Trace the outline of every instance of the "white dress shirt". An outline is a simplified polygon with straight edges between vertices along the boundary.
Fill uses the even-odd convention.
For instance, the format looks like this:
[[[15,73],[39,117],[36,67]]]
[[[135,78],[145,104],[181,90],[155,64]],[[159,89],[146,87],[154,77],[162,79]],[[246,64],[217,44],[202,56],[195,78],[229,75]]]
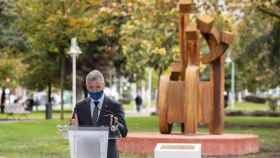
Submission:
[[[90,107],[91,111],[91,117],[93,117],[93,114],[95,106],[96,106],[94,102],[98,101],[99,102],[98,105],[97,104],[99,111],[98,109],[98,114],[97,121],[98,119],[100,114],[104,99],[104,92],[102,96],[100,99],[96,100],[95,100],[90,97],[90,105],[91,109]]]

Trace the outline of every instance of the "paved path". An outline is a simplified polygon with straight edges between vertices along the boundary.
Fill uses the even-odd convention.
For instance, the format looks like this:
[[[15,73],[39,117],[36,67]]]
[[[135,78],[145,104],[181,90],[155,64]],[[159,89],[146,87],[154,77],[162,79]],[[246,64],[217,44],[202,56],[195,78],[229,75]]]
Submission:
[[[23,122],[31,122],[35,120],[32,119],[0,119],[0,123],[10,123]]]

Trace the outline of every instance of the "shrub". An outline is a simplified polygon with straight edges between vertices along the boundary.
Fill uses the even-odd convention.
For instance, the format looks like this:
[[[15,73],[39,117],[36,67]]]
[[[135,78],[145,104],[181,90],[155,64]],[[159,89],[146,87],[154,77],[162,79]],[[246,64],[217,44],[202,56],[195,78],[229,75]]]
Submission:
[[[247,96],[243,98],[246,102],[249,102],[262,104],[266,103],[266,99],[261,97],[250,95],[252,96]]]
[[[273,112],[277,111],[278,104],[278,100],[280,99],[276,98],[268,98],[267,100],[270,110],[275,111]]]

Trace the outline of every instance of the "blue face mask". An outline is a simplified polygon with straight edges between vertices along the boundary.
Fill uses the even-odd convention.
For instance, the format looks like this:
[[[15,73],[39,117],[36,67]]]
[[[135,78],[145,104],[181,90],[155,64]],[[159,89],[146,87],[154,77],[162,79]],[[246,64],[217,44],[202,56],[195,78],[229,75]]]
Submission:
[[[103,95],[103,90],[95,92],[89,92],[90,97],[95,100],[99,100]]]

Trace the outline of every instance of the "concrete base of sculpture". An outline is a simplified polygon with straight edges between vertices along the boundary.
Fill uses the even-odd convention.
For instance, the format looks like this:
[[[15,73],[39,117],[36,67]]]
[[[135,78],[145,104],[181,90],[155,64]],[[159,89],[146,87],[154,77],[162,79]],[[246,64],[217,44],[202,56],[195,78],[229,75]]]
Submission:
[[[156,144],[161,143],[182,143],[201,144],[202,151],[202,155],[207,156],[241,155],[259,152],[260,145],[259,144],[259,137],[255,135],[243,134],[228,134],[218,135],[200,134],[188,136],[188,135],[177,134],[173,134],[167,135],[156,133],[130,133],[127,137],[118,141],[118,150],[122,153],[127,153],[145,155],[152,155],[156,146]]]
[[[194,144],[176,143],[160,143],[156,145],[154,152],[154,158],[173,158],[171,157],[178,158],[201,158],[201,144]]]

